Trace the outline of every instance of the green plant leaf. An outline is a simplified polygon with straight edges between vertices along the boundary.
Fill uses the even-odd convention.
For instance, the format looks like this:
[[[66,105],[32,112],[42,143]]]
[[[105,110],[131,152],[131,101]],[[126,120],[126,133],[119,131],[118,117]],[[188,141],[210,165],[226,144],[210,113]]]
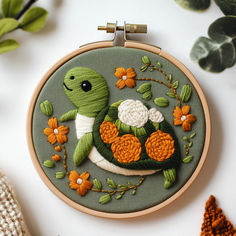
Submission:
[[[22,22],[21,20],[20,26],[24,31],[31,32],[35,32],[41,30],[45,25],[48,12],[44,9],[39,7],[33,7],[28,10],[23,17]]]
[[[217,5],[218,5],[222,12],[226,15],[236,15],[236,1],[234,0],[214,0]]]
[[[23,2],[25,1],[21,0],[2,0],[1,5],[2,11],[2,15],[4,18],[7,17],[12,17],[12,18],[16,16],[22,9],[23,7]]]
[[[6,52],[12,51],[18,48],[19,46],[18,42],[15,40],[11,39],[7,39],[1,42],[0,43],[0,54],[2,54]]]
[[[173,92],[169,92],[167,93],[166,94],[166,95],[172,98],[175,98],[175,96]]]
[[[1,19],[0,22],[0,37],[9,32],[12,31],[17,28],[19,24],[18,21],[12,18],[3,18],[5,19]]]
[[[176,3],[185,9],[189,10],[198,11],[206,10],[210,5],[211,1],[209,0],[175,0]]]
[[[201,68],[207,71],[214,72],[222,72],[226,68],[232,67],[236,61],[236,16],[227,16],[218,19],[209,26],[208,32],[209,38],[204,37],[200,37],[195,43],[191,51],[190,56],[193,61],[197,61]]]

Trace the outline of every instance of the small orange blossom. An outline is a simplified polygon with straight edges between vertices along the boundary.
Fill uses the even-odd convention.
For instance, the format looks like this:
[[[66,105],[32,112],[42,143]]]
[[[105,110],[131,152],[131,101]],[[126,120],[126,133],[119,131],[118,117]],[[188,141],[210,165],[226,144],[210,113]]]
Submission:
[[[126,70],[125,68],[121,67],[120,68],[116,68],[115,75],[119,80],[118,81],[116,84],[116,86],[120,89],[125,88],[123,87],[128,86],[130,88],[134,87],[135,86],[135,82],[134,78],[136,77],[136,74],[133,68],[129,68]]]
[[[175,126],[182,125],[183,130],[186,131],[190,131],[191,129],[191,124],[195,122],[196,121],[196,117],[192,114],[189,114],[190,110],[190,106],[188,105],[186,105],[182,107],[182,110],[180,107],[176,107],[174,110],[173,115],[175,117],[174,120],[174,124]]]
[[[92,188],[92,184],[88,179],[90,175],[89,173],[85,171],[80,176],[74,169],[72,172],[71,170],[69,177],[70,183],[69,185],[71,189],[75,189],[80,196],[84,196],[87,192],[88,190]]]
[[[54,144],[57,142],[61,144],[67,142],[67,138],[66,134],[68,133],[68,127],[64,126],[60,126],[58,127],[57,119],[55,118],[51,118],[48,120],[48,124],[49,128],[45,128],[43,132],[44,132],[44,134],[48,136],[48,142],[53,145]]]

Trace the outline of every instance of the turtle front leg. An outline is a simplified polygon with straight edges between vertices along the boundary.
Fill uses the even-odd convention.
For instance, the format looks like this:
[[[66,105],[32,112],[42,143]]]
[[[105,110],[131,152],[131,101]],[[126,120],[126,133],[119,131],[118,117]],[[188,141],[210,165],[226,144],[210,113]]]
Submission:
[[[163,172],[165,180],[164,184],[164,188],[168,189],[169,188],[172,186],[176,179],[176,169],[172,168],[173,169],[169,169],[163,170]]]
[[[88,155],[90,152],[93,146],[93,139],[92,132],[91,132],[83,135],[79,140],[74,152],[73,157],[73,161],[75,166],[79,166],[82,162]]]

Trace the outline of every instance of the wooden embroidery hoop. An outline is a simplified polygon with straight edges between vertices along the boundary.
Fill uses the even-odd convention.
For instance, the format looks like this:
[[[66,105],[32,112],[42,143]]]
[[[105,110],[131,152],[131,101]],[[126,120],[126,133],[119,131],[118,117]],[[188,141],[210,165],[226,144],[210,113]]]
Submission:
[[[198,94],[201,101],[205,117],[205,141],[201,157],[199,162],[195,170],[192,175],[181,189],[180,189],[173,195],[169,198],[163,202],[155,206],[140,211],[128,213],[110,213],[98,211],[85,207],[73,201],[67,197],[55,187],[46,175],[43,170],[38,160],[34,147],[32,133],[32,125],[33,113],[36,102],[39,94],[44,85],[53,73],[65,63],[70,60],[74,57],[78,55],[95,49],[113,47],[114,45],[113,41],[106,41],[100,42],[93,43],[83,46],[77,50],[67,55],[57,62],[44,76],[39,83],[34,92],[29,106],[27,118],[27,140],[30,153],[33,163],[37,171],[41,178],[50,190],[66,203],[72,207],[82,212],[99,217],[119,219],[131,218],[146,215],[156,211],[168,205],[174,201],[182,195],[191,185],[198,175],[203,166],[206,159],[210,143],[211,130],[211,126],[210,115],[208,105],[204,94],[200,86],[195,78],[191,72],[180,62],[175,58],[161,49],[157,47],[142,43],[131,41],[125,41],[124,46],[126,48],[133,48],[145,50],[156,54],[164,58],[172,63],[182,71],[188,78],[191,82]]]

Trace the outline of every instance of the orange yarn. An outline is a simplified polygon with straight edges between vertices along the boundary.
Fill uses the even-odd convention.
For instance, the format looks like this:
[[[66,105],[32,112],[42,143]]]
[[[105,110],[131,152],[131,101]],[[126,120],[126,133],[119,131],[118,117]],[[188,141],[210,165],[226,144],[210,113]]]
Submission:
[[[54,147],[55,151],[60,152],[61,151],[61,147],[58,145]]]
[[[56,162],[60,161],[61,158],[60,157],[58,154],[56,154],[52,156],[52,160]]]
[[[160,162],[165,160],[171,157],[173,154],[175,150],[174,145],[174,141],[170,134],[162,132],[162,131],[159,130],[155,132],[151,134],[151,135],[147,140],[145,144],[146,151],[149,157]]]
[[[111,148],[112,151],[115,158],[121,163],[130,163],[134,161],[138,161],[140,159],[141,149],[141,144],[138,138],[131,134],[127,134],[116,138],[115,142],[112,143]]]
[[[102,139],[104,143],[110,144],[110,143],[114,142],[117,137],[119,133],[118,129],[117,129],[116,125],[111,122],[105,121],[104,120],[100,126],[100,128],[99,132],[100,130],[101,139]]]
[[[227,218],[223,215],[222,210],[223,209],[217,208],[216,201],[215,197],[211,195],[205,206],[204,221],[201,228],[201,236],[234,236],[236,235],[236,231],[233,227],[233,225],[226,219]]]

